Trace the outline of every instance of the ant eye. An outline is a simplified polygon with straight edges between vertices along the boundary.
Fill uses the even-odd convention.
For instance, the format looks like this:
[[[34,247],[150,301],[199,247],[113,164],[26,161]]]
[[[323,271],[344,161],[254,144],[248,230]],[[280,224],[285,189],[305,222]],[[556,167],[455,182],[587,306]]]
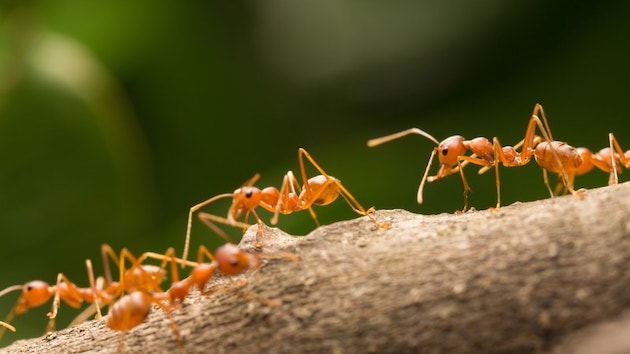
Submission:
[[[448,148],[443,148],[441,151],[442,155],[444,155],[444,156],[448,155]]]
[[[34,286],[32,285],[28,285],[26,288],[26,289],[29,293],[32,289],[33,291]]]
[[[245,194],[246,198],[250,198],[253,194],[253,191],[251,190],[247,190]]]
[[[237,259],[235,258],[233,259],[231,259],[230,262],[231,266],[236,267],[240,264],[239,263]]]

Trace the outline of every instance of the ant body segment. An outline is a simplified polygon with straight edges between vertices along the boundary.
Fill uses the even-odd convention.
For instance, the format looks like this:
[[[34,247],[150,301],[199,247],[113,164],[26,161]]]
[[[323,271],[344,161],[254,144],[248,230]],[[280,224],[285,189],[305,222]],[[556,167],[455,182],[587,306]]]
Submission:
[[[199,218],[228,241],[231,241],[227,236],[211,223],[217,222],[246,229],[250,226],[247,222],[249,214],[253,214],[259,227],[258,232],[261,233],[261,227],[264,223],[255,210],[259,206],[272,213],[271,224],[274,225],[278,222],[279,214],[289,214],[307,209],[317,225],[319,224],[313,205],[324,206],[331,203],[341,196],[356,213],[367,217],[374,223],[380,227],[388,227],[389,223],[379,223],[372,215],[374,208],[365,209],[342,184],[340,180],[327,174],[310,155],[304,148],[298,148],[298,159],[302,183],[300,184],[291,170],[285,174],[280,190],[274,187],[258,188],[252,185],[259,179],[258,173],[247,181],[244,185],[233,192],[218,195],[191,207],[189,212],[184,250],[182,258],[187,259],[189,247],[192,223],[192,215],[201,208],[219,199],[226,198],[232,198],[232,203],[225,218],[206,213],[198,213]],[[319,171],[320,175],[308,178],[306,172],[304,157]],[[244,217],[244,223],[236,221],[242,216]],[[256,244],[261,247],[262,242]]]
[[[123,291],[127,293],[123,295],[110,306],[106,320],[106,326],[122,333],[118,348],[120,353],[124,344],[124,337],[127,332],[144,321],[149,314],[153,304],[167,312],[170,325],[180,348],[183,344],[179,331],[171,316],[171,312],[175,306],[169,302],[168,294],[159,287],[165,276],[164,265],[160,267],[141,264],[147,258],[154,258],[162,256],[151,252],[146,252],[136,258],[127,249],[123,249],[118,258],[108,245],[103,245],[103,254],[107,253],[119,265],[120,275],[119,296]],[[126,258],[132,263],[130,269],[125,269]],[[182,262],[182,264],[193,264],[188,262]]]
[[[582,147],[577,148],[578,152],[583,159],[583,163],[576,171],[576,175],[582,175],[588,173],[595,168],[597,168],[605,172],[609,173],[609,185],[614,185],[618,184],[618,174],[622,172],[622,166],[630,170],[630,149],[624,152],[618,142],[613,133],[608,133],[609,146],[602,149],[595,153],[591,152],[589,149]]]
[[[98,303],[98,298],[106,298],[108,293],[112,289],[104,289],[95,285],[90,260],[86,262],[90,279],[90,287],[82,288],[73,283],[62,273],[58,273],[56,284],[51,286],[47,282],[39,280],[34,280],[21,285],[9,286],[0,292],[0,297],[10,292],[17,291],[21,291],[21,295],[18,299],[17,303],[5,319],[5,323],[9,323],[16,316],[20,316],[32,308],[38,307],[46,303],[53,297],[53,304],[51,310],[48,314],[49,322],[46,328],[46,332],[54,330],[56,317],[61,300],[74,308],[79,308],[83,302],[94,303]],[[5,327],[0,328],[0,338],[4,335]],[[12,326],[6,328],[12,329]]]
[[[160,289],[158,283],[162,281],[153,282],[149,279],[142,287],[137,287],[119,299],[111,306],[107,317],[106,324],[109,328],[122,332],[120,348],[122,348],[125,333],[142,323],[148,316],[152,305],[156,305],[167,313],[171,327],[180,347],[184,344],[170,313],[182,303],[193,287],[197,287],[202,294],[207,294],[211,291],[206,290],[206,286],[217,272],[230,276],[239,274],[249,269],[256,269],[260,267],[260,256],[242,251],[235,244],[227,243],[216,250],[214,256],[204,245],[200,246],[198,253],[198,262],[192,262],[182,259],[176,258],[174,249],[170,248],[164,255],[150,252],[146,252],[136,260],[127,255],[136,266],[141,258],[151,258],[162,260],[162,265],[158,268],[163,269],[170,261],[172,283],[169,289],[165,292]],[[178,263],[192,268],[189,276],[180,281],[177,267]],[[260,301],[270,306],[279,306],[279,302],[262,299],[251,296],[247,298]],[[295,255],[281,253],[279,257],[295,261],[299,259]],[[208,258],[211,262],[204,262],[204,258]]]
[[[49,285],[46,281],[36,280],[28,282],[23,285],[16,285],[8,287],[0,292],[0,296],[15,291],[22,291],[15,305],[4,321],[8,324],[15,316],[20,316],[30,309],[44,305],[53,297],[52,309],[48,314],[49,322],[44,332],[49,332],[55,329],[55,320],[61,301],[73,308],[79,308],[85,302],[93,304],[71,322],[71,326],[84,320],[96,312],[98,319],[102,317],[100,309],[102,305],[110,305],[125,292],[131,292],[137,289],[144,289],[155,290],[165,277],[164,269],[151,265],[141,265],[142,261],[152,253],[143,254],[137,261],[126,248],[121,251],[120,257],[116,256],[110,246],[102,244],[101,251],[106,275],[95,280],[91,261],[87,259],[86,263],[90,286],[83,288],[78,286],[69,280],[63,273],[59,273],[55,285]],[[109,267],[108,256],[120,267],[120,282],[113,281]],[[125,259],[131,259],[132,265],[129,269],[125,269]],[[0,328],[0,339],[4,333],[5,328]]]
[[[436,145],[431,154],[418,190],[417,200],[420,205],[423,201],[423,190],[425,182],[438,180],[452,174],[459,172],[464,186],[464,212],[468,206],[468,194],[470,188],[463,172],[463,168],[470,163],[481,166],[480,174],[494,167],[495,171],[497,194],[497,203],[495,209],[500,209],[500,192],[499,163],[507,167],[523,166],[528,163],[533,155],[538,164],[543,167],[544,181],[551,195],[553,196],[548,180],[547,171],[557,173],[561,176],[561,180],[566,189],[576,196],[581,195],[573,189],[573,182],[578,168],[582,163],[582,159],[575,148],[563,142],[553,140],[543,109],[540,104],[536,104],[527,126],[523,140],[513,147],[501,145],[498,138],[494,137],[491,143],[487,138],[481,137],[468,140],[459,135],[451,136],[440,142],[428,133],[418,128],[412,128],[386,136],[369,140],[366,145],[373,147],[410,134],[416,134],[421,135],[433,141]],[[428,176],[432,161],[437,153],[440,164],[440,168],[435,176]],[[535,135],[536,127],[542,132],[542,138]],[[473,153],[466,156],[467,150]],[[521,152],[516,151],[521,146]]]

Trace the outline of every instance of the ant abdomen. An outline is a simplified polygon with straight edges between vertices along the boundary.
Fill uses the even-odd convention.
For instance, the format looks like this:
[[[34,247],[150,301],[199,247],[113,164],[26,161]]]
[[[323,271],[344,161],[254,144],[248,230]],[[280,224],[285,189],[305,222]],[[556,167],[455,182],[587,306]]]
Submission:
[[[576,148],[573,147],[564,142],[556,141],[546,142],[548,141],[543,141],[536,146],[535,151],[535,157],[538,164],[547,170],[557,173],[562,173],[563,168],[569,175],[574,174],[576,169],[582,164],[582,158]],[[561,165],[558,164],[559,161]]]
[[[126,331],[131,329],[143,322],[150,312],[152,303],[146,294],[140,291],[135,291],[124,296],[111,306],[107,316],[106,325],[110,328],[119,331]]]

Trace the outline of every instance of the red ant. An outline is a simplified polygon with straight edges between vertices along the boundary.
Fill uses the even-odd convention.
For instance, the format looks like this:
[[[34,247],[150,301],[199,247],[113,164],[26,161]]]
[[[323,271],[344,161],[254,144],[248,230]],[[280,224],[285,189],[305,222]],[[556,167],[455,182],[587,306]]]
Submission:
[[[148,257],[164,261],[160,268],[164,268],[167,262],[171,263],[172,286],[165,292],[161,291],[157,285],[150,282],[147,287],[135,289],[121,298],[110,307],[106,323],[109,328],[125,333],[143,322],[150,312],[152,303],[169,313],[169,319],[172,328],[177,337],[178,345],[183,345],[177,327],[170,316],[171,311],[183,302],[193,286],[197,287],[202,294],[207,294],[206,286],[217,271],[229,276],[239,274],[249,269],[257,269],[260,265],[260,256],[241,251],[235,244],[227,243],[217,249],[214,256],[205,246],[200,246],[198,253],[198,263],[192,262],[182,259],[176,258],[175,251],[171,248],[163,255],[150,252],[143,254],[142,258]],[[180,281],[176,263],[193,267],[189,276]],[[271,306],[279,306],[278,302],[266,301],[264,299],[254,298]],[[279,257],[297,260],[297,256],[281,253]],[[210,263],[204,262],[204,257],[210,259]],[[132,262],[136,265],[139,259]]]
[[[122,332],[119,347],[120,352],[124,343],[124,336],[127,331],[135,327],[144,321],[150,312],[152,305],[156,305],[167,312],[170,324],[179,346],[183,345],[179,331],[171,316],[171,312],[175,306],[169,302],[168,294],[159,287],[165,276],[164,265],[160,267],[141,264],[147,258],[158,258],[164,256],[151,252],[146,252],[136,258],[126,249],[122,250],[119,258],[108,246],[104,245],[103,252],[108,254],[119,265],[120,275],[120,284],[119,289],[123,289],[127,294],[123,295],[110,306],[106,320],[106,324],[109,328]],[[127,270],[125,264],[127,259],[131,262],[132,266]],[[185,265],[196,265],[191,262],[179,261]]]
[[[231,274],[236,274],[250,268],[258,267],[258,260],[255,256],[242,251],[232,244],[227,244],[217,250],[216,255],[220,262],[216,261],[214,256],[202,245],[199,251],[199,263],[191,262],[176,258],[172,247],[164,255],[152,253],[144,253],[149,257],[163,260],[162,269],[167,261],[172,263],[171,275],[173,282],[170,289],[166,292],[162,291],[157,283],[150,281],[140,288],[135,288],[128,294],[122,297],[111,306],[107,318],[107,326],[117,331],[128,331],[143,322],[149,314],[152,304],[156,304],[159,308],[169,311],[184,300],[193,285],[197,285],[203,293],[206,281],[208,282],[216,270],[220,269]],[[193,270],[190,276],[180,281],[175,263],[192,266]],[[212,259],[212,263],[201,263],[204,254]],[[137,264],[138,260],[133,260],[133,264]]]
[[[214,256],[203,244],[198,248],[197,261],[193,266],[189,276],[180,281],[176,265],[176,263],[189,265],[193,263],[183,259],[176,258],[174,250],[172,248],[167,251],[165,255],[153,254],[152,257],[163,261],[162,268],[166,262],[171,262],[171,275],[173,282],[171,286],[168,290],[169,297],[171,304],[181,304],[194,285],[203,294],[207,294],[206,286],[217,272],[227,276],[231,280],[231,276],[240,274],[250,269],[258,269],[261,265],[261,259],[275,259],[279,258],[286,259],[293,261],[299,261],[299,257],[293,254],[284,252],[265,254],[254,254],[243,251],[234,244],[230,243],[226,243],[215,251]],[[272,306],[276,306],[277,302],[269,302],[256,298],[256,299]],[[211,262],[204,262],[205,258]]]
[[[374,208],[364,209],[342,184],[340,180],[327,174],[315,161],[305,149],[299,147],[298,158],[302,182],[301,186],[291,170],[285,174],[280,190],[274,187],[258,188],[252,185],[258,180],[259,174],[255,175],[242,186],[231,193],[220,194],[190,208],[184,250],[182,258],[187,259],[189,247],[192,223],[192,215],[201,208],[219,199],[226,198],[232,198],[232,203],[225,218],[205,213],[199,213],[199,218],[229,241],[229,237],[212,225],[212,221],[247,229],[250,225],[246,222],[250,213],[255,217],[259,227],[258,233],[264,224],[255,209],[259,206],[273,213],[271,224],[276,225],[279,214],[290,214],[297,211],[308,210],[315,223],[319,225],[316,213],[313,209],[313,205],[324,206],[330,204],[341,195],[352,209],[359,214],[366,216],[374,223],[380,227],[388,227],[389,223],[379,223],[373,217]],[[305,157],[321,174],[308,179],[304,162]],[[237,221],[243,215],[245,223],[241,223]],[[260,241],[257,245],[261,245]]]
[[[624,152],[612,132],[608,134],[609,146],[593,154],[589,149],[582,147],[577,148],[578,151],[583,160],[582,164],[576,171],[576,175],[582,175],[587,173],[596,168],[609,173],[609,185],[614,185],[618,184],[618,173],[622,173],[621,166],[630,169],[630,149]]]
[[[189,293],[192,287],[196,286],[199,291],[203,294],[207,294],[206,286],[217,272],[230,276],[236,275],[244,272],[249,269],[258,269],[260,266],[260,256],[243,251],[235,245],[231,243],[226,243],[215,251],[214,256],[203,244],[199,247],[197,259],[197,263],[193,266],[189,276],[179,281],[178,272],[174,264],[183,261],[176,258],[174,250],[170,249],[162,259],[171,262],[173,283],[167,292],[172,303],[182,303],[184,299]],[[210,262],[204,262],[204,258],[210,260]]]
[[[123,291],[131,291],[137,288],[151,288],[146,284],[160,283],[165,275],[164,270],[158,267],[149,265],[140,265],[140,262],[150,255],[143,255],[129,270],[124,270],[124,258],[135,259],[127,250],[122,250],[120,258],[116,256],[110,246],[104,244],[101,249],[105,271],[105,278],[101,277],[95,280],[91,261],[87,259],[86,263],[90,286],[86,288],[80,287],[70,281],[63,273],[59,273],[55,285],[51,286],[46,282],[39,280],[31,281],[23,285],[16,285],[8,287],[0,292],[0,297],[12,291],[22,290],[22,292],[16,304],[5,320],[7,324],[16,316],[22,315],[30,309],[41,306],[53,298],[52,310],[48,313],[49,322],[46,328],[46,333],[54,330],[56,317],[61,300],[74,308],[79,308],[84,301],[95,305],[87,309],[71,322],[71,326],[87,318],[96,311],[98,318],[102,317],[100,310],[101,305],[108,305],[112,303],[120,296]],[[121,268],[121,282],[113,282],[107,258],[108,254]],[[0,339],[4,333],[5,328],[0,328]]]
[[[73,283],[62,273],[58,273],[56,285],[51,286],[46,282],[39,280],[31,281],[23,285],[19,285],[9,286],[0,292],[0,297],[10,292],[21,290],[22,292],[16,304],[5,320],[7,324],[16,316],[22,315],[30,309],[47,303],[50,298],[54,299],[51,311],[48,313],[49,321],[45,332],[54,330],[54,324],[58,309],[61,300],[74,308],[79,308],[84,301],[91,303],[95,302],[100,297],[105,295],[106,290],[98,288],[95,284],[90,260],[86,262],[91,286],[87,288],[79,287]],[[5,328],[0,328],[0,338],[3,336]]]
[[[433,149],[418,190],[417,200],[420,205],[423,201],[423,189],[426,181],[438,180],[451,174],[459,172],[464,186],[464,208],[462,212],[466,210],[468,205],[468,193],[470,189],[463,172],[463,167],[469,162],[482,167],[478,173],[482,173],[493,167],[495,168],[497,195],[496,209],[500,208],[500,194],[499,163],[507,167],[522,166],[528,163],[533,155],[539,165],[543,167],[544,181],[553,197],[548,181],[547,170],[559,174],[563,184],[573,195],[581,195],[573,189],[573,182],[577,170],[583,161],[575,148],[563,142],[553,140],[543,108],[540,104],[536,104],[528,124],[524,138],[515,146],[502,146],[495,136],[491,143],[487,138],[481,137],[468,140],[458,135],[449,137],[440,142],[429,134],[419,128],[412,128],[386,136],[370,140],[366,143],[371,147],[411,134],[419,134],[433,141],[437,146]],[[437,175],[428,177],[431,162],[437,153],[441,164]],[[543,139],[534,134],[537,126],[542,133]],[[472,151],[472,155],[465,155],[468,150]],[[521,153],[515,150],[522,146]],[[539,114],[542,118],[543,122],[539,119]]]

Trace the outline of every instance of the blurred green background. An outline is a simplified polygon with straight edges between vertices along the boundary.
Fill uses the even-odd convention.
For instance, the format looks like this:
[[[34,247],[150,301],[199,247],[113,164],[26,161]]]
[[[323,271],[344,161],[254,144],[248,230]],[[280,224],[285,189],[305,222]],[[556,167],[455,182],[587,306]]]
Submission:
[[[0,6],[0,265],[0,288],[34,279],[53,282],[60,271],[82,286],[87,286],[84,259],[93,258],[100,274],[99,247],[103,243],[135,252],[164,250],[171,245],[182,251],[188,208],[218,193],[230,192],[258,171],[263,175],[258,186],[279,185],[286,170],[297,171],[297,147],[305,147],[328,173],[339,178],[365,207],[402,208],[421,214],[452,212],[462,207],[462,183],[457,175],[426,186],[424,205],[416,204],[416,190],[434,143],[417,135],[369,149],[366,140],[412,127],[422,128],[441,140],[451,135],[499,137],[505,145],[519,142],[536,101],[544,105],[555,138],[597,150],[607,145],[607,132],[614,131],[623,147],[630,148],[627,117],[630,111],[630,48],[629,1],[604,1],[589,3],[530,1],[435,2],[317,1],[212,2],[102,1],[3,1]],[[521,168],[501,169],[503,204],[548,198],[539,166],[533,163]],[[495,205],[496,195],[493,173],[477,176],[472,168],[467,173],[472,190],[470,205],[480,210]],[[19,333],[6,333],[2,346],[18,338],[40,336],[46,324],[49,304],[14,321]],[[307,213],[281,217],[280,228],[301,236],[315,228]],[[356,217],[341,200],[317,211],[323,224]],[[214,248],[221,241],[197,221],[193,227],[193,248],[202,242]],[[607,174],[597,171],[576,180],[576,187],[592,188],[607,185]],[[9,312],[19,294],[13,292],[0,299],[0,317]],[[63,327],[79,312],[63,304],[57,327]],[[228,199],[204,210],[221,215],[227,213]]]

